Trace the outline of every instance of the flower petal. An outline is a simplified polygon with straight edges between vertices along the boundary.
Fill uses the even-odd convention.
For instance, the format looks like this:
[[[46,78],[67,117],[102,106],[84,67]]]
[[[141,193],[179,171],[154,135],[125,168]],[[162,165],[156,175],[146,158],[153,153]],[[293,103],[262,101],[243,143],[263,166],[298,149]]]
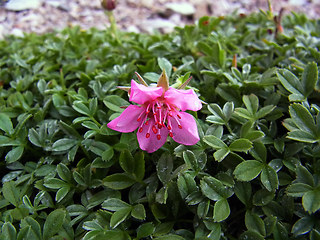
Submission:
[[[121,114],[121,115],[110,122],[106,125],[111,129],[112,129],[116,131],[123,132],[125,133],[134,131],[134,130],[140,126],[142,122],[136,120],[139,118],[140,114],[144,112],[145,108],[139,106],[133,105],[129,105]],[[143,119],[143,116],[141,116],[141,119]]]
[[[185,90],[181,90],[170,87],[166,92],[165,91],[164,97],[169,104],[173,104],[174,105],[183,111],[188,110],[197,111],[201,109],[202,108],[202,104],[198,97],[192,89]]]
[[[146,151],[149,153],[151,153],[157,150],[166,142],[168,134],[168,130],[164,127],[160,129],[156,128],[158,132],[155,134],[152,130],[152,126],[155,124],[154,119],[150,119],[148,125],[144,124],[142,128],[142,132],[138,131],[137,134],[139,145],[141,149]],[[146,135],[148,132],[150,135],[147,139]],[[157,135],[161,136],[159,140],[157,137]]]
[[[130,96],[129,100],[139,104],[143,104],[149,101],[151,101],[163,95],[163,91],[162,87],[147,87],[141,84],[136,83],[134,80],[131,80],[131,85]]]
[[[200,139],[198,133],[197,125],[195,120],[193,116],[187,113],[183,112],[179,112],[179,116],[182,118],[180,120],[178,117],[176,121],[175,118],[171,118],[171,124],[172,128],[173,140],[181,144],[188,145],[193,145],[197,143]],[[178,120],[180,122],[181,128],[179,128]]]

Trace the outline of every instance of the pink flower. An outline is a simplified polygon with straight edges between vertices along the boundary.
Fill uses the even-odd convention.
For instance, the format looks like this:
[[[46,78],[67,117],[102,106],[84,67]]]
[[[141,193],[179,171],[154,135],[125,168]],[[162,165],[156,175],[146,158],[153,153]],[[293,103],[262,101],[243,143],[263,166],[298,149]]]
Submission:
[[[137,135],[140,148],[150,153],[159,149],[166,141],[168,135],[175,141],[181,144],[188,145],[194,145],[200,140],[195,119],[189,114],[183,111],[189,110],[196,111],[200,110],[202,106],[201,102],[193,90],[182,90],[173,88],[166,85],[167,79],[164,72],[160,78],[157,87],[148,87],[138,74],[143,84],[139,84],[133,80],[131,82],[131,87],[129,91],[129,100],[140,105],[130,105],[124,110],[120,116],[108,123],[107,127],[120,132],[131,132],[138,128]]]

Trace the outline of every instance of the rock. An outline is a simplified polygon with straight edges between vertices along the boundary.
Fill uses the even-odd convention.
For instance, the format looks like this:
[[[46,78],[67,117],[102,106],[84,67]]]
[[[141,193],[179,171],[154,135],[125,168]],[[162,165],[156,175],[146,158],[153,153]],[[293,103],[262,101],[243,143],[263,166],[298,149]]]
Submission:
[[[13,28],[11,32],[9,33],[11,34],[19,37],[23,37],[24,35],[23,31],[21,29],[17,28]]]
[[[4,37],[4,28],[1,24],[0,26],[0,39],[3,39]]]
[[[172,32],[173,30],[176,26],[172,21],[159,18],[155,19],[150,19],[143,21],[143,22],[140,26],[144,32],[146,32],[153,33],[155,29],[156,30],[166,33]]]
[[[5,4],[5,9],[12,11],[20,11],[30,9],[34,9],[39,8],[42,2],[42,0],[11,0]]]
[[[196,11],[193,5],[189,3],[185,2],[180,2],[182,3],[175,2],[177,3],[166,3],[165,6],[166,8],[182,15],[193,15],[195,12]]]

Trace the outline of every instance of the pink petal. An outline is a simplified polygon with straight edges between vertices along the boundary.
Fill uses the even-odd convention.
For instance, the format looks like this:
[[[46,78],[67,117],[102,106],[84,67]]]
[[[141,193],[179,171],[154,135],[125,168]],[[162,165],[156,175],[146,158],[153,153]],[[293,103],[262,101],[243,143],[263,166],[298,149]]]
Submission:
[[[170,118],[171,122],[173,138],[173,140],[181,144],[188,145],[193,145],[197,143],[200,139],[198,133],[196,122],[193,116],[187,113],[183,112],[179,112],[180,120],[177,116],[177,120],[173,119],[175,118]],[[179,128],[178,120],[180,122],[181,128]]]
[[[166,142],[168,134],[168,130],[164,127],[160,129],[156,128],[158,132],[156,134],[152,131],[152,127],[155,123],[153,119],[150,119],[148,125],[143,125],[142,130],[142,132],[138,131],[137,134],[139,145],[141,149],[146,151],[149,153],[151,153],[157,150]],[[150,135],[147,139],[146,135],[148,132]],[[160,140],[158,140],[157,135],[160,134]]]
[[[196,111],[201,110],[202,106],[201,102],[198,97],[192,89],[186,90],[181,90],[170,87],[166,92],[165,91],[164,97],[169,104],[173,104],[174,105],[183,111],[188,110]]]
[[[137,128],[141,125],[142,121],[143,120],[137,121],[141,113],[145,111],[145,108],[138,106],[134,105],[130,105],[122,112],[120,116],[116,118],[107,124],[108,127],[116,131],[123,132],[125,133],[134,131]],[[141,118],[142,120],[145,114],[142,114]]]
[[[139,104],[143,104],[149,101],[151,101],[163,95],[163,89],[160,87],[147,87],[141,84],[136,83],[134,80],[131,80],[131,85],[130,96],[129,100]]]

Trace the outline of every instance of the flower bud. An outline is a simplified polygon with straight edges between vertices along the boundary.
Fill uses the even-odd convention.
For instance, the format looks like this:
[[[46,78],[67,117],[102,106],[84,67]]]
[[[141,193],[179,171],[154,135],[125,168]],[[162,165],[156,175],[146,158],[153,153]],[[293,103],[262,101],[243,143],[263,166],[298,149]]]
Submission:
[[[111,11],[115,9],[116,7],[116,0],[101,0],[101,3],[102,7],[108,11]]]

